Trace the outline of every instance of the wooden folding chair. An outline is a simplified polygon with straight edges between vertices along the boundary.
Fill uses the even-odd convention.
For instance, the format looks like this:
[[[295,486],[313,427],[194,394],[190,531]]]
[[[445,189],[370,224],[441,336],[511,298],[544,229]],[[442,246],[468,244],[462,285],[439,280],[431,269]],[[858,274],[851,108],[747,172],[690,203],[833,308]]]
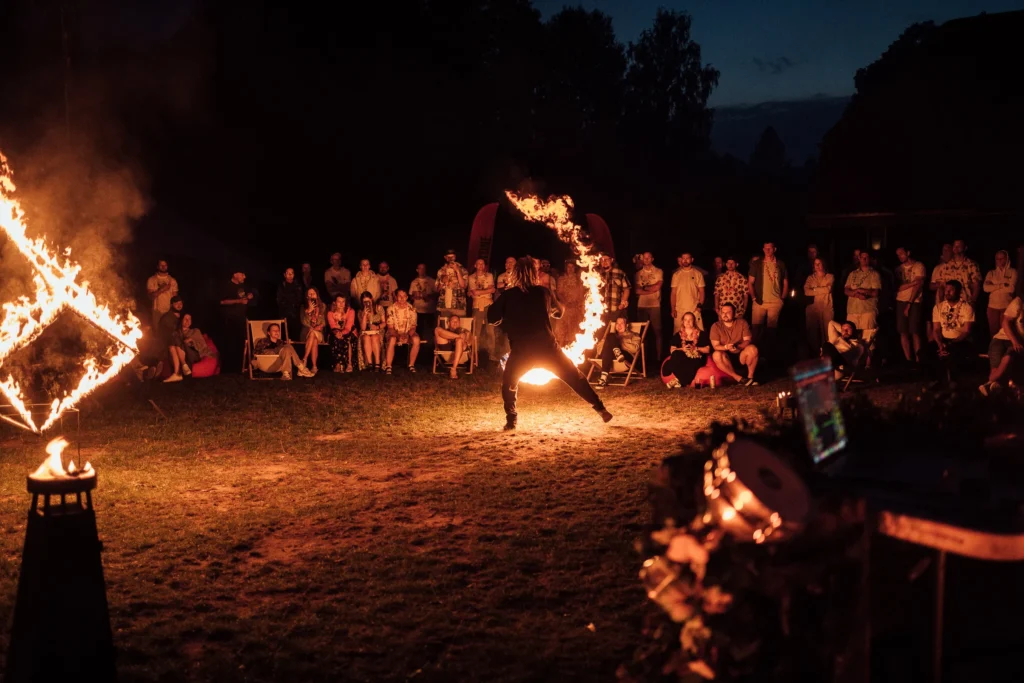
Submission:
[[[628,364],[617,360],[613,361],[613,366],[609,374],[608,386],[627,386],[635,374],[639,373],[646,379],[645,340],[649,322],[629,322],[630,330],[640,336],[640,346],[638,352]],[[601,357],[601,351],[609,333],[614,331],[615,324],[610,322],[598,346],[596,355],[588,360],[589,367],[587,375],[588,383],[595,370],[600,371],[602,362]],[[639,362],[641,370],[637,371],[636,367]]]
[[[846,378],[842,380],[843,384],[841,391],[846,392],[852,383],[862,383],[865,381],[857,376],[863,373],[867,365],[868,360],[875,350],[875,334],[877,330],[857,330],[864,345],[864,351],[855,366],[851,368],[849,373]]]
[[[281,373],[279,369],[274,369],[275,364],[281,359],[277,353],[269,354],[257,354],[255,350],[256,342],[268,336],[268,328],[275,323],[281,327],[282,340],[291,343],[288,335],[287,320],[283,319],[267,320],[247,320],[246,330],[247,336],[243,359],[243,373],[248,369],[250,379],[264,380],[273,378],[264,375]]]
[[[456,365],[468,364],[466,374],[472,374],[474,369],[478,365],[477,346],[477,340],[472,336],[474,318],[462,316],[459,325],[470,332],[469,341],[463,352],[462,357],[455,362]],[[452,367],[454,350],[438,349],[436,343],[433,346],[433,357],[432,374],[441,374],[438,369],[440,365],[442,370]],[[438,328],[448,329],[447,316],[440,316],[438,320]]]

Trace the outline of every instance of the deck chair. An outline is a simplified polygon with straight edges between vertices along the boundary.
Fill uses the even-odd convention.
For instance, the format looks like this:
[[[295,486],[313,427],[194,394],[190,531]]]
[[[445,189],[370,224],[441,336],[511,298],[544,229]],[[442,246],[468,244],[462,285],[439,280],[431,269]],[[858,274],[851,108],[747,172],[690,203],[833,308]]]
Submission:
[[[473,317],[462,316],[460,325],[471,333],[469,343],[464,350],[461,358],[454,362],[458,365],[467,364],[466,374],[471,374],[478,363],[476,338],[472,336],[473,322]],[[436,344],[433,344],[433,357],[432,374],[440,374],[439,367],[443,370],[452,367],[454,350],[438,349]],[[438,327],[448,329],[446,316],[439,316]]]
[[[865,345],[865,351],[861,356],[856,365],[850,370],[848,375],[840,380],[843,383],[841,391],[846,392],[852,383],[863,383],[864,379],[862,377],[867,366],[868,359],[874,354],[877,340],[876,335],[877,329],[869,330],[857,330],[861,338]]]
[[[255,345],[257,341],[268,336],[267,330],[273,324],[277,324],[281,327],[282,339],[290,343],[287,327],[287,321],[283,319],[275,319],[273,320],[247,320],[246,328],[247,336],[242,371],[245,372],[247,368],[251,379],[273,379],[265,375],[280,373],[273,367],[279,359],[278,354],[256,354]]]
[[[629,322],[630,330],[640,336],[640,345],[639,350],[630,363],[614,360],[612,369],[609,373],[608,386],[627,386],[635,374],[641,374],[646,379],[645,340],[649,322]],[[615,324],[610,322],[597,348],[597,352],[595,356],[587,360],[589,366],[586,378],[589,382],[596,369],[600,374],[601,364],[601,349],[609,333],[613,331]]]

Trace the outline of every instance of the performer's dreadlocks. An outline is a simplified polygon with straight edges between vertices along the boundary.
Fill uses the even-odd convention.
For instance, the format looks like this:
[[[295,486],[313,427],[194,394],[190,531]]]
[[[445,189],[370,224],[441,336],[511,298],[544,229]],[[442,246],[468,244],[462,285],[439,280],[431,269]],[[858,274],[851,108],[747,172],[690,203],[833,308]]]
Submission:
[[[515,265],[511,273],[507,275],[506,284],[506,288],[516,287],[525,292],[528,287],[536,283],[537,272],[535,261],[531,256],[528,255],[517,260]]]

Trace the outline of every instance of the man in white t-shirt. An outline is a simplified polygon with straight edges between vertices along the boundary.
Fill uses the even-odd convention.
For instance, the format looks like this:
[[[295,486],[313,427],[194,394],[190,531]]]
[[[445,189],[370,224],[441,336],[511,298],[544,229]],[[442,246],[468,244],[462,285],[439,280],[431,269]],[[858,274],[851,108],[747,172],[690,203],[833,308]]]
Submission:
[[[152,324],[155,329],[163,315],[170,310],[171,299],[179,293],[177,280],[169,275],[167,261],[162,259],[157,262],[157,272],[147,280],[147,292],[152,301]]]
[[[641,269],[637,271],[635,278],[635,288],[638,295],[637,304],[637,322],[649,322],[650,332],[654,337],[656,345],[657,359],[662,359],[661,291],[663,284],[663,271],[653,265],[653,255],[649,252],[644,252],[641,258],[643,264]]]
[[[896,249],[896,254],[900,264],[895,273],[897,289],[896,294],[896,324],[905,358],[909,362],[914,363],[919,362],[921,346],[921,312],[923,297],[923,289],[926,276],[926,269],[922,263],[913,259],[909,249],[901,246]]]
[[[869,337],[878,326],[877,322],[878,312],[878,298],[881,291],[881,280],[879,274],[870,266],[870,253],[862,252],[859,257],[860,261],[860,268],[851,272],[844,284],[845,293],[848,297],[846,318],[857,325],[857,329],[869,333],[864,336]]]
[[[398,284],[396,280],[390,273],[389,263],[382,261],[378,267],[378,280],[381,296],[380,294],[379,305],[385,309],[385,313],[395,302],[395,296],[398,289]]]
[[[689,312],[695,316],[699,330],[704,330],[701,312],[704,299],[705,281],[702,272],[694,266],[691,254],[683,253],[679,258],[680,267],[673,275],[671,283],[670,303],[673,320],[673,333],[678,332],[682,324],[682,317]]]
[[[959,281],[951,280],[945,282],[945,298],[933,308],[933,336],[937,347],[939,360],[945,366],[947,373],[966,364],[971,352],[969,337],[975,317],[972,305],[962,299],[962,287]]]
[[[1015,297],[1004,310],[1001,320],[1001,326],[991,341],[988,352],[990,368],[990,374],[987,382],[979,387],[979,391],[986,396],[991,392],[999,389],[1001,380],[1010,376],[1019,369],[1021,360],[1024,355],[1024,304],[1020,297]]]

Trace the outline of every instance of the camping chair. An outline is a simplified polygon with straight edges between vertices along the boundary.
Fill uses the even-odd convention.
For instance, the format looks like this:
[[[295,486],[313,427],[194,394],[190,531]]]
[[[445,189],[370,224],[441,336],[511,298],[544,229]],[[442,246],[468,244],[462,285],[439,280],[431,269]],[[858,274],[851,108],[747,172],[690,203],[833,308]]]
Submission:
[[[849,387],[852,383],[863,383],[864,379],[860,378],[867,366],[868,360],[875,352],[877,337],[876,335],[877,329],[869,330],[857,330],[865,346],[865,350],[856,364],[853,368],[849,370],[849,374],[840,380],[843,384],[842,389],[843,392],[847,391]]]
[[[614,359],[612,369],[609,373],[609,386],[627,386],[635,374],[641,374],[646,379],[645,340],[649,322],[629,322],[630,330],[640,336],[640,344],[638,352],[629,364]],[[601,357],[601,350],[609,333],[614,330],[615,323],[610,323],[597,348],[597,352],[595,356],[587,360],[589,367],[586,377],[589,383],[595,370],[600,371],[602,362]],[[639,362],[640,370],[636,367]],[[614,378],[620,381],[612,381]]]
[[[459,325],[470,332],[469,342],[463,351],[462,358],[455,360],[455,365],[467,364],[466,374],[472,374],[475,367],[478,363],[476,338],[472,336],[473,321],[472,317],[461,316]],[[434,342],[432,374],[441,374],[438,369],[440,365],[442,370],[452,367],[454,350],[439,349]],[[438,328],[447,329],[447,317],[439,316]]]
[[[268,354],[256,354],[255,349],[256,342],[268,336],[267,330],[273,324],[278,324],[281,328],[282,340],[291,343],[288,336],[287,323],[286,319],[276,319],[274,320],[247,320],[246,329],[247,337],[243,360],[243,373],[248,369],[250,379],[272,379],[263,375],[280,373],[280,369],[274,369],[275,364],[279,361],[278,353]]]

